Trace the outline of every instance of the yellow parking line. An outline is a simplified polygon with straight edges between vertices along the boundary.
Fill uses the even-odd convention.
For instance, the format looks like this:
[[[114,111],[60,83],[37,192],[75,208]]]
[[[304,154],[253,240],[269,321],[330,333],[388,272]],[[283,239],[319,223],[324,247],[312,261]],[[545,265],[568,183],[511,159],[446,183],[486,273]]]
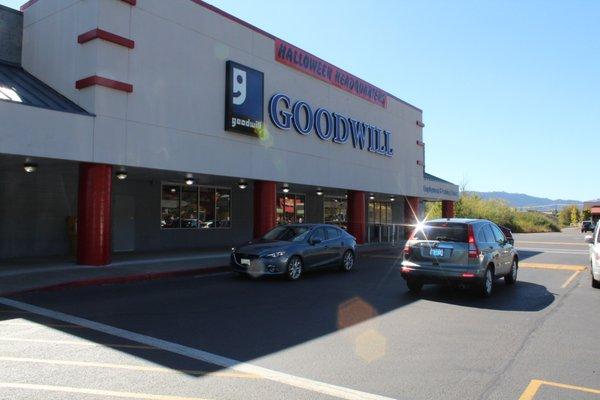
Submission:
[[[233,371],[215,371],[185,370],[171,369],[163,367],[156,367],[135,365],[92,362],[72,361],[67,360],[47,359],[26,358],[18,357],[4,357],[0,356],[0,361],[45,364],[55,365],[100,368],[115,369],[119,369],[146,372],[173,373],[183,373],[198,376],[209,376],[252,379],[259,379],[261,378],[257,375]]]
[[[515,242],[517,246],[522,243],[540,244],[557,245],[567,245],[584,246],[588,246],[590,245],[586,243],[568,242],[552,242],[532,241],[516,240]]]
[[[529,384],[525,390],[518,399],[521,400],[533,400],[539,388],[543,385],[578,391],[593,394],[600,394],[600,389],[595,389],[586,387],[571,385],[548,381],[539,380],[533,379]]]
[[[0,388],[6,388],[54,392],[71,393],[113,397],[133,399],[154,400],[207,400],[194,397],[187,397],[163,395],[158,395],[130,392],[125,392],[72,387],[18,383],[10,383],[0,382]]]
[[[0,337],[0,341],[6,341],[29,342],[35,343],[56,344],[75,345],[79,346],[98,347],[123,348],[138,349],[161,350],[155,347],[144,345],[117,344],[103,343],[97,343],[80,341],[66,340],[35,339],[24,338],[10,337]]]
[[[538,263],[534,263],[520,262],[519,265],[520,268],[548,269],[559,270],[582,271],[586,270],[586,266],[572,265],[558,264]]]
[[[581,271],[575,271],[564,283],[561,287],[561,288],[565,288],[574,280],[577,275],[581,273]]]

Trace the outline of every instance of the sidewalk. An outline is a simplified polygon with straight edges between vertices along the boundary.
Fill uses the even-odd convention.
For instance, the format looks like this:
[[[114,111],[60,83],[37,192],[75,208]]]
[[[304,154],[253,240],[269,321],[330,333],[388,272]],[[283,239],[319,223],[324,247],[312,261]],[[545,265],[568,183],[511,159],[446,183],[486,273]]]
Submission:
[[[131,282],[179,276],[204,274],[229,271],[229,249],[220,248],[207,250],[189,251],[179,251],[136,253],[117,253],[113,255],[113,261],[109,266],[94,267],[77,265],[73,259],[62,258],[58,257],[53,258],[21,259],[0,261],[0,296],[5,296],[37,290],[50,290],[71,287]],[[358,255],[372,252],[383,253],[393,253],[399,251],[400,247],[387,244],[369,244],[359,246]]]

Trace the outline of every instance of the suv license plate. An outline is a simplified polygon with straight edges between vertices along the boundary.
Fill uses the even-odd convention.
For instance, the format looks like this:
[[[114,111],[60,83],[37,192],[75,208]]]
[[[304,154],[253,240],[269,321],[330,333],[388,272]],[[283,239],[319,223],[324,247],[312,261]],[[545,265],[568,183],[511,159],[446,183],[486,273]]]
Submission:
[[[240,263],[241,265],[250,266],[251,264],[250,259],[246,259],[242,258],[241,260],[240,258]]]
[[[442,257],[444,253],[443,249],[430,249],[430,256],[437,257]]]

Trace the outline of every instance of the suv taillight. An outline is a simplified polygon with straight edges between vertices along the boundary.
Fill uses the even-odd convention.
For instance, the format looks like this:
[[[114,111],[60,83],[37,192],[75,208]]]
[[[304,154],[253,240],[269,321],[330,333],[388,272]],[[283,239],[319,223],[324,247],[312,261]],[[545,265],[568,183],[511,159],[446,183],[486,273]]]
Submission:
[[[480,254],[474,235],[473,228],[473,226],[469,224],[468,227],[468,257],[471,258],[478,258]]]

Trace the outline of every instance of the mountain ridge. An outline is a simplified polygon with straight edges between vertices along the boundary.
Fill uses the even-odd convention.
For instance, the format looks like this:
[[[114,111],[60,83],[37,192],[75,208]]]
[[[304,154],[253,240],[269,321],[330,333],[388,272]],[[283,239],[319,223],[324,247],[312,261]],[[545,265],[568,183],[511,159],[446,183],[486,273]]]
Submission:
[[[540,211],[550,211],[561,208],[568,205],[576,205],[581,209],[583,206],[583,201],[570,199],[553,199],[528,195],[523,193],[514,193],[502,191],[493,191],[489,192],[477,191],[468,191],[468,193],[477,195],[484,199],[496,199],[505,201],[512,207],[532,209]]]

